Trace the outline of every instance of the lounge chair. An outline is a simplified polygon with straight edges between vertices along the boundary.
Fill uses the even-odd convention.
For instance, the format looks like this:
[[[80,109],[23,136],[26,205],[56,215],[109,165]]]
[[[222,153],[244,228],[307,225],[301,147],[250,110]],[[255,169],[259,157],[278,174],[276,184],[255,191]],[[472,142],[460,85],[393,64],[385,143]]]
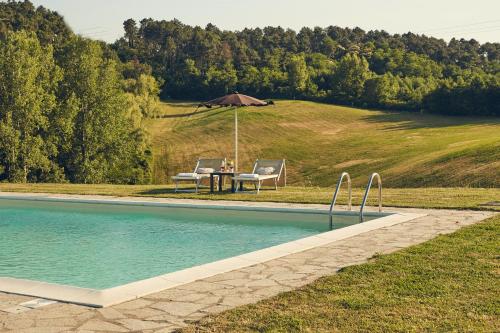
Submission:
[[[175,192],[181,191],[178,188],[179,182],[195,182],[196,187],[195,192],[197,193],[199,189],[202,179],[209,178],[211,173],[219,170],[222,164],[225,164],[226,158],[219,158],[217,159],[199,159],[193,172],[191,173],[180,173],[172,177],[175,183]]]
[[[237,189],[238,191],[238,185],[244,184],[245,182],[249,182],[254,184],[258,195],[259,194],[263,181],[270,180],[274,181],[274,185],[276,190],[277,190],[279,182],[283,174],[284,180],[284,184],[286,187],[286,169],[285,160],[257,160],[254,165],[252,173],[248,174],[242,173],[232,178],[236,183]]]

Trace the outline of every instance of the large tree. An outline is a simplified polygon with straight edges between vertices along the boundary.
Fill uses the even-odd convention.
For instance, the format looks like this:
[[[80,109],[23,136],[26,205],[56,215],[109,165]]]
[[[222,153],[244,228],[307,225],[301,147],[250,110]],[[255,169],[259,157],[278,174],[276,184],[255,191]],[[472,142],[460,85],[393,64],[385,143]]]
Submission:
[[[332,80],[332,89],[334,98],[341,102],[346,102],[353,103],[359,100],[362,96],[365,82],[370,78],[371,74],[368,63],[365,58],[356,54],[348,54],[341,59],[337,68],[334,73]]]
[[[305,92],[309,78],[309,74],[307,68],[304,55],[303,54],[299,54],[290,56],[287,62],[288,81],[293,97],[300,96]]]
[[[125,32],[125,37],[126,37],[128,41],[129,47],[133,48],[134,46],[134,42],[136,38],[138,31],[137,25],[134,19],[127,19],[123,24]]]
[[[55,12],[40,6],[36,8],[30,1],[11,1],[3,2],[0,2],[0,38],[4,37],[6,33],[13,31],[30,31],[35,33],[42,45],[54,44],[56,47],[61,44],[72,35],[72,31],[65,22],[62,16]]]
[[[64,78],[62,83],[61,96],[67,103],[68,112],[75,114],[74,130],[71,134],[71,145],[64,162],[67,167],[69,177],[72,181],[81,183],[124,182],[134,182],[133,176],[128,172],[136,162],[134,155],[143,142],[133,142],[137,137],[137,128],[130,119],[128,111],[129,105],[125,94],[121,87],[120,76],[115,62],[104,58],[102,49],[99,43],[78,37],[74,37],[65,47],[61,54],[61,66],[64,70]]]
[[[34,34],[23,32],[8,32],[0,43],[0,177],[15,182],[20,182],[50,180],[58,180],[62,177],[62,173],[54,163],[54,159],[57,154],[57,148],[49,139],[52,116],[57,106],[55,92],[61,77],[61,72],[54,62],[52,46],[42,47]]]

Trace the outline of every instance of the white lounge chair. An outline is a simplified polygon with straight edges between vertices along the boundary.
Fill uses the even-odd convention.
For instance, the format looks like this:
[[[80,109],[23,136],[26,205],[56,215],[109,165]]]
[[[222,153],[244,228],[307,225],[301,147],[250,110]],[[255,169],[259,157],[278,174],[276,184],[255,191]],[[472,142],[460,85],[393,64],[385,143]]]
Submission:
[[[217,159],[199,159],[193,172],[191,173],[180,173],[172,177],[175,183],[175,192],[181,191],[178,188],[179,182],[195,182],[196,187],[195,192],[197,193],[199,189],[202,179],[209,178],[211,173],[219,170],[222,164],[225,164],[226,160],[225,158],[219,158]]]
[[[267,180],[273,180],[276,191],[278,187],[278,183],[284,176],[284,184],[286,187],[286,167],[285,160],[257,160],[254,165],[252,173],[248,174],[242,173],[232,178],[236,183],[236,189],[238,192],[239,185],[244,183],[249,182],[254,184],[258,195],[259,193],[263,182]]]

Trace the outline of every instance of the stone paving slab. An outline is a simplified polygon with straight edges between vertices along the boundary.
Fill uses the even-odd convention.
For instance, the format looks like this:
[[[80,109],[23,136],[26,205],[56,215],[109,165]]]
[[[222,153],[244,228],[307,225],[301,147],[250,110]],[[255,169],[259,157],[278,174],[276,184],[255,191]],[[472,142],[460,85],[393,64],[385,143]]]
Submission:
[[[494,215],[492,212],[408,209],[391,209],[397,211],[428,214],[427,216],[399,224],[375,230],[305,251],[204,279],[149,295],[138,299],[107,308],[97,309],[70,304],[57,303],[12,314],[8,310],[16,307],[20,304],[35,299],[31,297],[0,293],[0,332],[41,333],[82,332],[170,332],[210,314],[218,313],[242,305],[252,303],[307,284],[323,276],[335,274],[340,268],[365,262],[377,253],[388,253],[429,240],[439,235],[453,232],[464,226],[472,224]]]

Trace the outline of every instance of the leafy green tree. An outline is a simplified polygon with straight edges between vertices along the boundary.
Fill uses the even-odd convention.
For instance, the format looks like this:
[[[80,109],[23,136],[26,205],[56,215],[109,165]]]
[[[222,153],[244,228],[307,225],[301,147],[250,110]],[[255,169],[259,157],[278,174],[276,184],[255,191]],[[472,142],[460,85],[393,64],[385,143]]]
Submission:
[[[42,47],[34,34],[23,32],[8,32],[0,43],[0,153],[1,177],[12,182],[21,182],[51,180],[57,181],[63,179],[63,174],[54,162],[57,152],[56,147],[47,139],[49,135],[53,111],[57,106],[55,91],[61,78],[61,72],[54,62],[52,46]]]
[[[495,116],[500,116],[500,85],[497,78],[492,77],[488,81],[481,78],[475,78],[470,85],[451,87],[443,86],[426,95],[423,102],[427,111],[434,113],[458,116],[468,115]]]
[[[306,90],[309,79],[309,74],[305,60],[304,55],[301,54],[297,55],[291,55],[288,60],[287,63],[288,83],[294,97],[294,99],[296,95],[300,95]]]
[[[136,22],[132,19],[127,19],[123,24],[125,32],[125,37],[126,37],[128,41],[129,47],[133,48],[135,43],[136,35],[137,37],[138,30]]]
[[[334,41],[330,36],[325,35],[321,43],[321,54],[323,54],[330,58],[334,58],[338,50],[338,43]]]
[[[238,80],[237,73],[233,66],[231,62],[226,62],[220,69],[214,66],[210,66],[206,74],[205,85],[212,96],[216,96],[230,93],[236,87]]]
[[[124,78],[125,79],[136,79],[136,80],[142,75],[152,75],[152,69],[150,65],[142,63],[135,59],[135,60],[130,61],[125,63],[121,63],[121,67],[120,71],[121,71]]]
[[[165,47],[165,52],[166,60],[169,66],[169,67],[173,67],[175,63],[177,52],[177,48],[175,40],[170,36],[166,38]]]
[[[340,61],[333,75],[332,82],[332,93],[334,98],[342,102],[346,102],[353,103],[359,100],[362,96],[365,82],[374,74],[370,71],[368,63],[364,57],[361,57],[355,54],[346,54]]]
[[[128,115],[127,99],[120,83],[120,76],[115,61],[103,59],[103,50],[98,43],[75,36],[67,45],[62,52],[63,56],[60,60],[64,73],[61,95],[64,99],[73,101],[70,104],[76,111],[71,147],[64,163],[69,177],[73,182],[82,183],[102,183],[106,182],[129,183],[135,182],[129,172],[137,162],[134,156],[141,151],[142,142],[134,142],[136,129]]]
[[[306,95],[317,98],[324,98],[330,94],[330,90],[332,85],[331,81],[332,73],[334,72],[337,65],[337,62],[329,57],[324,55],[320,53],[314,53],[306,56],[306,61],[310,79],[308,83],[308,87]]]
[[[132,103],[133,107],[138,109],[142,116],[151,118],[158,117],[160,112],[160,103],[159,96],[160,90],[157,82],[153,76],[142,74],[136,79],[131,78],[124,80],[123,84],[125,92],[128,92],[128,98]]]
[[[297,35],[298,44],[301,51],[307,53],[311,53],[313,49],[312,42],[312,40],[314,37],[313,31],[309,28],[307,27],[303,27]]]
[[[287,85],[288,83],[288,78],[286,72],[274,68],[264,67],[260,70],[261,89],[260,87],[261,95],[268,96],[272,94],[277,97],[284,97],[289,93]]]
[[[433,78],[413,77],[397,77],[398,81],[399,89],[397,96],[397,100],[408,109],[413,110],[421,110],[422,102],[425,96],[433,91],[438,88],[439,82]]]
[[[0,39],[3,39],[8,32],[17,31],[27,31],[35,33],[38,38],[40,43],[44,46],[51,44],[56,47],[62,44],[73,34],[71,30],[65,22],[63,17],[56,12],[47,9],[41,6],[36,8],[30,1],[13,1],[9,0],[0,2]]]
[[[366,81],[365,84],[364,99],[368,105],[372,106],[381,107],[385,107],[390,108],[398,105],[397,95],[399,91],[399,86],[397,80],[392,74],[388,73],[383,75],[374,77]]]
[[[261,77],[259,69],[253,66],[245,66],[241,72],[241,76],[238,80],[238,88],[240,91],[244,91],[248,94],[259,94],[261,90],[262,86]]]
[[[170,76],[166,78],[166,85],[163,90],[162,97],[183,96],[189,98],[199,99],[204,97],[203,77],[200,69],[196,65],[195,61],[189,58],[184,60],[178,71],[175,72]]]

